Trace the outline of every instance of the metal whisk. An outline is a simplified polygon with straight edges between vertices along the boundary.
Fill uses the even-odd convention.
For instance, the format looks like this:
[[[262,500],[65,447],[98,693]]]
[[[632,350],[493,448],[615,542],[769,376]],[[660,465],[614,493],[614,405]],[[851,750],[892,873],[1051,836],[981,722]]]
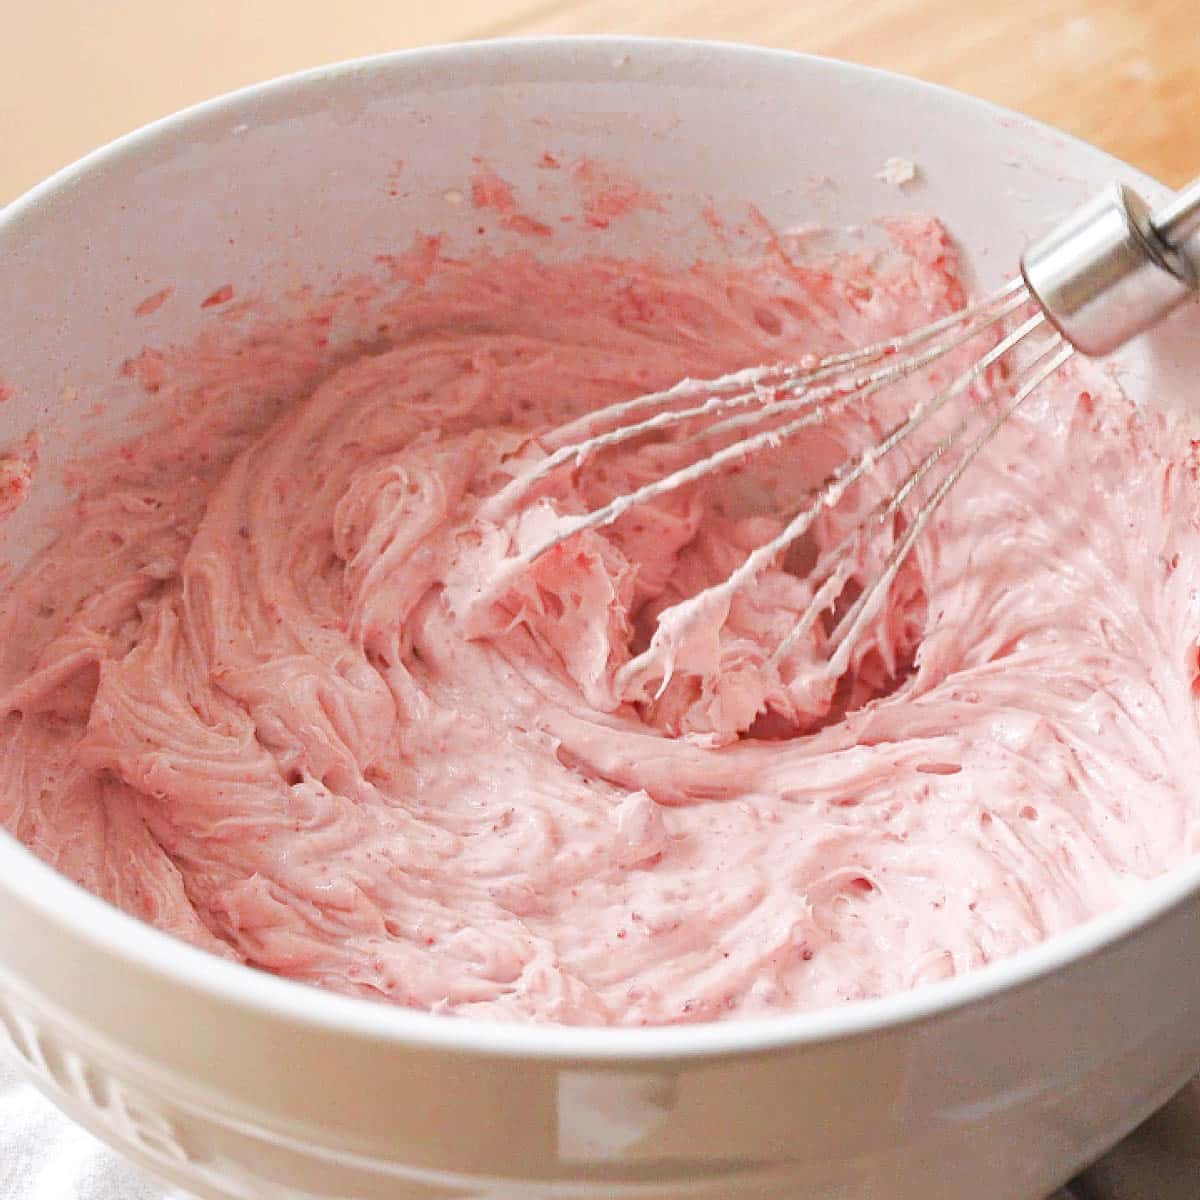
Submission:
[[[844,611],[826,640],[828,674],[840,675],[915,541],[973,459],[1031,393],[1076,353],[1103,356],[1161,320],[1200,288],[1200,183],[1199,178],[1155,213],[1129,188],[1114,184],[1025,251],[1019,276],[989,298],[912,333],[811,362],[753,367],[713,380],[691,380],[596,411],[538,439],[548,455],[489,499],[480,514],[491,521],[504,520],[557,471],[581,465],[612,446],[658,433],[683,422],[705,422],[705,438],[748,430],[723,447],[584,514],[564,517],[554,535],[510,560],[510,569],[518,572],[580,532],[609,525],[632,509],[774,447],[849,407],[927,368],[956,348],[994,329],[995,344],[947,385],[922,397],[881,440],[840,465],[774,537],[755,548],[728,578],[662,612],[651,646],[622,667],[618,687],[646,668],[664,640],[681,633],[702,613],[721,612],[736,593],[805,534],[822,513],[836,505],[853,485],[954,398],[1017,359],[1000,388],[1001,403],[974,437],[970,415],[923,453],[898,488],[836,546],[822,554],[810,573],[812,600],[773,656],[776,664],[825,612],[833,612],[855,573],[855,549],[872,529],[890,521],[940,462],[958,451],[931,485],[879,570]],[[1032,302],[1033,312],[1008,333],[1003,330]]]

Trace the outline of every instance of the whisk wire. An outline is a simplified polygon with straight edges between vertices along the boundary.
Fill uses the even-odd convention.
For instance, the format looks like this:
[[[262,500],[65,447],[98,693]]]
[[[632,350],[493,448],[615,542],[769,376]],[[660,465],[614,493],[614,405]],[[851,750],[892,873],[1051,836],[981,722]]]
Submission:
[[[949,340],[863,378],[843,382],[841,386],[820,389],[798,404],[804,414],[784,424],[727,445],[699,461],[676,470],[594,510],[563,521],[555,534],[518,556],[526,566],[579,533],[613,524],[632,508],[658,498],[761,451],[774,448],[808,428],[825,421],[852,405],[861,403],[898,380],[919,371],[1008,316],[1027,301],[1020,289],[1007,289],[1007,298]],[[667,413],[638,425],[626,426],[583,443],[563,447],[502,489],[480,512],[487,519],[495,520],[506,512],[541,479],[570,459],[583,460],[594,452],[671,422],[675,414]],[[953,395],[957,395],[990,368],[1004,351],[998,348],[990,352],[929,405],[919,406],[897,437],[905,436],[923,416],[936,411]],[[881,451],[888,452],[895,443],[889,437]],[[864,470],[881,454],[868,455]],[[1006,349],[1012,344],[1008,338],[1000,344]],[[694,412],[707,410],[707,403]]]
[[[745,426],[787,418],[713,450],[589,511],[562,517],[554,533],[510,559],[502,575],[506,579],[581,532],[613,524],[630,510],[786,442],[808,429],[931,367],[947,355],[997,327],[994,344],[942,386],[922,395],[886,434],[842,463],[773,536],[751,549],[729,575],[660,612],[649,645],[619,668],[614,684],[621,695],[642,678],[658,678],[660,696],[669,684],[679,636],[705,615],[723,623],[734,597],[808,532],[822,513],[836,508],[853,486],[937,415],[953,399],[967,393],[1012,357],[1022,359],[1007,378],[984,394],[1011,397],[964,448],[959,448],[985,414],[973,404],[960,421],[922,453],[901,482],[831,548],[823,551],[806,577],[814,585],[808,604],[767,661],[776,667],[826,612],[832,614],[861,568],[863,540],[892,520],[950,453],[960,452],[926,495],[878,570],[836,620],[825,644],[824,675],[840,677],[912,548],[937,509],[976,456],[1031,393],[1071,358],[1073,347],[1057,330],[1035,347],[1035,334],[1050,324],[1041,308],[1007,330],[1032,297],[1019,277],[987,299],[907,334],[804,364],[777,364],[746,369],[712,380],[685,379],[673,387],[612,405],[580,418],[539,441],[551,452],[499,490],[480,511],[484,519],[503,520],[543,481],[570,463],[577,468],[613,446],[689,422],[717,418],[674,445],[711,441]]]
[[[706,610],[719,609],[807,532],[823,510],[837,506],[847,490],[954,397],[963,393],[1017,345],[1045,322],[1043,313],[1032,316],[939,391],[919,400],[906,419],[894,427],[889,434],[839,467],[809,503],[799,510],[776,536],[754,548],[725,580],[706,588],[660,615],[658,628],[648,648],[629,660],[622,668],[618,683],[627,684],[650,666],[663,645],[669,625],[678,625]],[[830,602],[828,589],[818,588],[817,597],[823,602],[816,613],[804,613],[797,628],[806,631]],[[928,461],[917,468],[905,492],[906,496],[937,458],[927,455]],[[620,501],[639,502],[639,495],[670,481],[672,476],[622,497]],[[577,522],[583,528],[595,517],[608,518],[607,510],[598,510]],[[704,462],[711,463],[726,452],[718,452]],[[798,634],[794,629],[789,648]],[[607,523],[607,518],[593,523]]]
[[[1068,361],[1075,349],[1057,336],[1025,367],[1017,379],[1023,379],[1009,403],[970,445],[921,506],[914,519],[890,554],[882,570],[862,592],[834,630],[830,640],[832,651],[825,670],[834,678],[845,671],[854,648],[866,626],[876,615],[878,607],[916,540],[923,532],[934,512],[977,455],[1034,390]],[[961,426],[954,436],[955,442],[962,431]]]
[[[856,393],[851,397],[856,403],[869,398],[897,380],[925,367],[968,342],[982,335],[991,327],[1005,320],[1028,302],[1028,296],[1017,289],[1010,289],[1018,293],[973,320],[954,335],[931,349],[863,376],[850,380],[837,387],[822,389],[821,394],[807,393],[816,404],[845,390]],[[727,418],[704,431],[705,437],[718,436],[733,428],[787,411],[799,406],[806,392],[795,392],[786,399],[769,402],[755,412]],[[822,369],[824,375],[844,372],[845,367]],[[890,349],[875,356],[885,362],[891,356]]]
[[[834,591],[824,584],[818,590],[799,621],[776,650],[771,661],[773,665],[778,663],[815,622],[818,617],[835,603],[853,572],[849,556],[851,547],[862,538],[864,526],[856,526],[831,552],[826,552],[814,568],[813,577],[822,578],[830,562],[838,563],[836,573],[829,578],[841,581]],[[916,465],[892,495],[881,501],[864,525],[873,522],[881,525],[897,513],[914,490],[948,451],[956,444],[972,421],[969,413],[954,430],[944,435]],[[1035,314],[1022,326],[1000,342],[978,363],[954,383],[967,386],[1001,360],[1008,351],[1045,322],[1042,314]],[[893,445],[904,439],[914,426],[913,414],[893,431],[884,442],[894,439]],[[955,385],[953,383],[939,403],[935,400],[934,405],[939,408],[949,399]],[[914,414],[918,422],[937,409],[932,405],[927,412]]]
[[[670,388],[623,401],[581,417],[542,440],[555,448],[534,467],[513,479],[482,506],[480,515],[491,521],[506,517],[537,484],[568,463],[583,464],[591,456],[630,440],[727,409],[760,404],[754,413],[731,418],[702,432],[703,437],[717,436],[741,424],[757,422],[781,412],[815,408],[825,401],[861,402],[901,376],[919,369],[982,333],[1029,301],[1019,277],[992,297],[913,332],[859,349],[821,358],[814,366],[772,365],[744,369],[713,380],[684,379]],[[953,338],[909,359],[862,377],[814,390],[812,384],[843,375],[851,367],[871,364],[925,343],[954,326],[962,327]],[[576,434],[623,419],[635,412],[699,394],[707,398],[698,405],[659,412],[651,417],[572,440]],[[618,512],[593,524],[577,524],[564,529],[559,536],[531,552],[531,561],[575,533],[613,522],[627,509],[623,506]],[[775,431],[779,437],[792,436],[812,422]],[[745,451],[751,454],[761,446],[752,439]],[[768,400],[783,391],[787,400]],[[654,497],[640,496],[636,504]]]

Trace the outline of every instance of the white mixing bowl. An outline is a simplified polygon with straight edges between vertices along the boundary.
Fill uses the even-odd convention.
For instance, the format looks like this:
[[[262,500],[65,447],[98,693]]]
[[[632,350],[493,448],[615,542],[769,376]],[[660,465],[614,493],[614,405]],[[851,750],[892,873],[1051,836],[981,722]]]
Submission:
[[[704,1197],[1027,1200],[1044,1194],[1138,1123],[1200,1066],[1200,863],[1148,885],[1134,903],[1007,962],[899,997],[774,1020],[641,1030],[513,1027],[439,1018],[326,994],[211,958],[120,914],[60,878],[10,838],[0,835],[0,1023],[31,1075],[70,1115],[163,1177],[225,1200]],[[697,211],[705,197],[732,217],[752,198],[772,222],[855,221],[898,209],[940,213],[972,255],[982,286],[998,283],[1027,238],[1114,175],[1157,197],[1163,190],[1104,154],[1021,118],[935,87],[841,63],[732,46],[587,38],[496,43],[409,52],[308,73],[216,100],[127,137],[64,172],[0,213],[0,375],[16,392],[0,412],[6,441],[39,426],[45,464],[28,505],[0,528],[0,555],[21,563],[43,537],[39,523],[61,493],[52,469],[78,445],[87,407],[103,393],[107,432],[119,433],[138,397],[117,369],[150,335],[134,304],[167,282],[176,294],[153,319],[154,342],[187,341],[215,317],[199,301],[227,281],[242,295],[331,282],[342,267],[365,268],[421,231],[447,230],[447,253],[477,245],[479,216],[459,200],[478,154],[512,182],[534,210],[558,211],[553,173],[536,168],[543,150],[628,164],[649,187],[674,198],[664,212],[640,211],[604,230],[565,224],[543,250],[723,254]],[[1200,380],[1200,338],[1185,336],[1189,312],[1126,356],[1126,385],[1136,398]],[[919,182],[902,190],[874,177],[893,154],[919,163]]]

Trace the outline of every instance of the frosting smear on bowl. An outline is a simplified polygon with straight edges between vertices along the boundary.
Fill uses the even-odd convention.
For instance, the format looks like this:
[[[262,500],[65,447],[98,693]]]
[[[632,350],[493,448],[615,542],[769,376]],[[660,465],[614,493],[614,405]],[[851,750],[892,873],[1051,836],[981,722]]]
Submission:
[[[900,450],[727,606],[678,641],[671,663],[628,672],[666,608],[724,577],[792,515],[806,487],[873,440],[953,363],[702,485],[683,489],[565,542],[515,574],[505,565],[561,522],[696,456],[686,437],[639,441],[553,476],[513,513],[488,516],[487,499],[547,454],[539,435],[598,407],[691,378],[858,346],[948,313],[964,302],[955,250],[936,221],[890,222],[886,252],[691,268],[599,259],[546,263],[524,256],[443,261],[394,301],[376,339],[330,364],[286,343],[213,361],[214,385],[131,444],[91,460],[54,544],[8,585],[0,607],[0,819],[13,834],[73,880],[129,912],[226,957],[315,985],[431,1011],[507,1020],[639,1025],[775,1014],[890,993],[974,969],[1088,919],[1200,849],[1200,739],[1196,703],[1200,530],[1195,447],[1163,418],[1138,410],[1099,372],[1066,371],[1040,389],[987,448],[938,511],[841,678],[822,676],[824,626],[773,657],[811,595],[806,567],[904,477],[914,455]],[[859,585],[874,576],[901,523],[856,563]]]

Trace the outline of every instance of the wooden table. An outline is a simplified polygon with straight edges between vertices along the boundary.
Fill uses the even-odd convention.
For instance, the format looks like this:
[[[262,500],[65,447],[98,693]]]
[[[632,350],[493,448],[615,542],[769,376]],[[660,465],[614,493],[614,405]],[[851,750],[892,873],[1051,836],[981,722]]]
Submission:
[[[1200,0],[448,0],[344,0],[334,4],[302,0],[13,0],[4,15],[0,43],[0,203],[89,149],[139,124],[236,86],[322,62],[437,41],[527,34],[622,33],[743,40],[831,55],[907,72],[980,95],[1068,129],[1173,184],[1200,173]]]

